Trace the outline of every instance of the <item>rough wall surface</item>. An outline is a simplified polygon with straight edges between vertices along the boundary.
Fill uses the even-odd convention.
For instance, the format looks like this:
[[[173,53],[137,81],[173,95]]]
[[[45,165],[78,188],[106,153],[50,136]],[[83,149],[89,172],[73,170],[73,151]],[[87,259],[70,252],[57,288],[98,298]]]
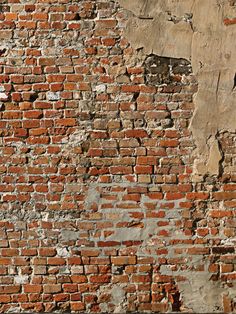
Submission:
[[[111,1],[37,0],[33,1],[15,0],[2,0],[0,6],[0,129],[1,133],[0,178],[1,211],[0,216],[0,312],[60,312],[170,312],[174,311],[201,312],[232,312],[236,310],[236,287],[235,218],[236,196],[235,105],[234,94],[228,88],[234,89],[233,62],[235,40],[229,45],[235,30],[235,1],[194,1],[194,6],[187,7],[192,1],[165,1],[167,7],[157,6],[164,1]],[[218,54],[232,50],[229,63],[222,65],[222,73],[230,73],[228,81],[223,74],[218,75],[216,108],[228,101],[231,114],[228,121],[222,114],[211,117],[199,112],[199,103],[215,114],[211,97],[203,95],[204,72],[196,71],[199,47],[196,48],[194,60],[190,46],[192,32],[209,35],[197,17],[205,12],[213,35],[216,24],[226,42],[200,53],[217,63]],[[217,164],[199,171],[196,167],[194,151],[199,151],[199,139],[208,133],[208,149],[201,151],[202,161],[216,158]],[[159,11],[160,19],[155,22],[154,31],[141,32],[139,26],[153,21]],[[138,19],[137,28],[140,34],[140,43],[129,25]],[[163,28],[166,9],[173,29]],[[186,36],[175,37],[178,32],[173,26],[186,32]],[[205,124],[212,125],[213,133],[204,130]],[[196,122],[200,127],[202,136],[196,134]],[[206,62],[210,72],[214,70],[213,63]],[[215,20],[215,8],[217,4],[219,19]],[[214,89],[214,81],[205,87]],[[148,50],[150,40],[155,48]],[[180,17],[188,22],[176,22]],[[221,68],[219,63],[215,73]]]
[[[197,146],[194,172],[199,175],[209,173],[213,175],[219,173],[219,163],[223,157],[219,145],[219,133],[223,131],[235,132],[236,118],[235,95],[236,75],[235,71],[236,61],[236,43],[235,39],[236,33],[236,5],[234,1],[224,0],[164,0],[118,0],[121,4],[133,13],[128,23],[126,34],[132,45],[137,49],[142,49],[147,53],[154,53],[162,56],[184,58],[191,61],[194,73],[198,81],[198,91],[195,96],[194,102],[196,106],[191,123],[191,127]]]

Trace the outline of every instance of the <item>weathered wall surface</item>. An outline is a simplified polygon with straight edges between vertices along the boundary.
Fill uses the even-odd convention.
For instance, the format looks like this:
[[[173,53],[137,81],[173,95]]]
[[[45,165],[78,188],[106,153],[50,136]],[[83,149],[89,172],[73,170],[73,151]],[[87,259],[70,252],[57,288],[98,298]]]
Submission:
[[[126,36],[136,49],[143,49],[146,54],[155,54],[166,57],[184,58],[191,61],[194,73],[198,81],[198,90],[194,102],[196,106],[191,123],[191,129],[197,146],[194,172],[200,176],[209,173],[213,175],[219,173],[219,163],[223,158],[218,139],[219,133],[224,131],[235,132],[236,119],[235,98],[235,89],[236,43],[234,39],[236,35],[236,6],[234,1],[224,0],[211,0],[207,1],[201,0],[134,0],[130,1],[119,0],[122,5],[133,13],[128,22]]]
[[[235,58],[235,10],[234,1],[125,1],[21,0],[5,0],[0,3],[0,130],[1,134],[0,177],[0,312],[55,311],[88,312],[170,312],[174,311],[201,312],[233,312],[236,308],[236,266],[235,241],[236,173],[234,84]]]

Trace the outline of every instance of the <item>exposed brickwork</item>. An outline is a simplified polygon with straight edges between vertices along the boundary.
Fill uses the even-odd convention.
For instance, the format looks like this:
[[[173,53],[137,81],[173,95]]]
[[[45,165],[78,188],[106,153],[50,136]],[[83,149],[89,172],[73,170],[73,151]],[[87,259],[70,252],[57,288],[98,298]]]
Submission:
[[[1,102],[0,121],[1,142],[0,167],[0,312],[48,311],[101,312],[143,311],[163,312],[187,309],[183,286],[193,278],[203,276],[207,282],[202,285],[212,284],[221,291],[218,296],[221,307],[214,310],[229,312],[235,310],[235,282],[236,278],[235,225],[236,189],[235,152],[235,135],[224,133],[218,136],[224,156],[220,178],[206,177],[196,182],[192,176],[194,142],[188,129],[194,108],[193,96],[197,89],[197,83],[193,75],[179,72],[173,74],[168,85],[146,81],[146,62],[141,53],[133,50],[123,35],[128,14],[114,1],[37,0],[30,3],[20,0],[7,0],[0,3],[0,98]]]

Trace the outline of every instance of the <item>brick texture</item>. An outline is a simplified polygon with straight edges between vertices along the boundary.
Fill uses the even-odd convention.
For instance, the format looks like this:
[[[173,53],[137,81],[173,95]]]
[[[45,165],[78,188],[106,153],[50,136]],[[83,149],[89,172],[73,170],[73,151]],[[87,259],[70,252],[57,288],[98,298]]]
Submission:
[[[218,295],[221,305],[220,312],[233,312],[236,274],[235,230],[236,184],[235,134],[219,133],[220,145],[224,155],[221,165],[221,173],[218,178],[206,176],[196,181],[192,177],[195,143],[188,128],[194,111],[193,96],[197,89],[197,82],[192,74],[174,75],[168,84],[149,84],[145,77],[145,57],[131,47],[123,33],[129,15],[114,1],[37,0],[28,4],[22,0],[7,0],[0,3],[0,134],[0,203],[0,312],[51,312],[55,311],[88,312],[165,312],[189,310],[180,287],[189,280],[205,274],[211,283],[224,287],[223,294]],[[235,20],[224,20],[225,25],[234,24]]]

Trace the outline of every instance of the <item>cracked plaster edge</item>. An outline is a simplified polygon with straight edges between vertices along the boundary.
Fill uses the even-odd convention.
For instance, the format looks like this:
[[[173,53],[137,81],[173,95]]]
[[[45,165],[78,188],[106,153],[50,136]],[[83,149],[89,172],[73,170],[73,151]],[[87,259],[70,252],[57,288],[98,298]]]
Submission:
[[[194,96],[194,102],[196,105],[193,116],[191,120],[189,128],[192,133],[197,146],[193,153],[194,158],[193,176],[192,174],[193,181],[201,181],[204,175],[216,176],[220,175],[220,162],[224,159],[224,155],[219,146],[219,142],[217,138],[217,133],[227,131],[223,128],[216,126],[210,133],[211,141],[209,142],[207,138],[203,141],[203,136],[199,137],[198,128],[199,121],[198,116],[202,114],[201,109],[202,105],[198,98],[198,92],[196,92]],[[127,29],[132,25],[132,21],[139,21],[139,23],[149,23],[149,27],[156,19],[153,15],[155,12],[155,7],[152,1],[145,0],[141,1],[133,1],[117,0],[121,6],[129,12],[129,18],[124,32],[132,47],[138,51],[142,48],[144,54],[155,53],[155,49],[150,49],[149,45],[136,45],[134,34],[127,32]],[[170,55],[157,53],[159,55],[165,57],[169,57],[184,58],[191,62],[191,57],[194,46],[193,45],[193,40],[194,34],[198,33],[189,20],[185,20],[191,28],[192,32],[191,45],[189,53],[185,53],[179,54],[172,50]],[[199,70],[195,60],[192,65],[193,67],[193,72],[198,79],[199,74]],[[150,14],[146,12],[149,3],[150,9]],[[197,4],[193,1],[192,9]],[[229,128],[228,132],[233,131],[233,128]],[[218,77],[217,88],[217,92],[218,90],[219,78]],[[137,41],[140,41],[140,33]],[[177,24],[182,24],[179,20]],[[206,133],[210,131],[206,129]],[[143,12],[143,15],[138,13]],[[135,27],[138,27],[137,22]],[[170,12],[168,12],[169,16]]]

